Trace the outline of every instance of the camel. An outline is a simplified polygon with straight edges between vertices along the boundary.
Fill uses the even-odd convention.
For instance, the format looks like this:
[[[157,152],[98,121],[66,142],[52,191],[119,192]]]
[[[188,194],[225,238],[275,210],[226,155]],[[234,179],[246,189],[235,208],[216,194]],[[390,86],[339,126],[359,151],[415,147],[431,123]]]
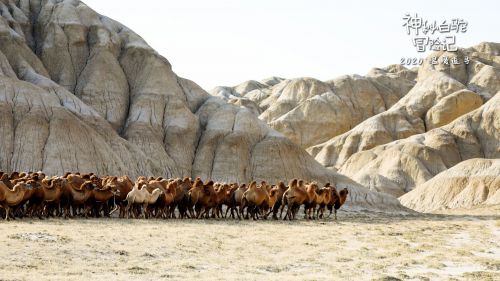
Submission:
[[[116,210],[116,208],[120,208],[119,217],[124,219],[125,215],[126,199],[127,194],[131,191],[134,184],[126,175],[121,177],[111,177],[103,179],[102,184],[104,189],[109,189],[115,193],[115,204],[116,202],[115,208],[110,214]]]
[[[181,181],[178,179],[171,181],[165,179],[161,179],[157,178],[157,179],[149,181],[147,188],[148,191],[151,192],[158,188],[162,191],[162,195],[158,198],[154,204],[149,204],[147,212],[149,216],[153,216],[153,210],[155,218],[165,217],[169,217],[170,206],[172,205],[175,198],[177,186]]]
[[[99,217],[102,210],[104,216],[109,217],[110,215],[109,203],[110,199],[115,197],[116,192],[108,188],[104,188],[100,189],[94,184],[92,184],[94,188],[92,190],[91,196],[87,202],[91,209],[93,207],[93,214],[95,217]]]
[[[139,189],[139,186],[137,182],[136,183],[132,189],[127,195],[125,201],[127,201],[127,204],[125,208],[125,212],[127,219],[130,217],[130,208],[135,204],[144,204],[145,201],[148,193],[145,185],[143,186],[144,188]]]
[[[33,187],[34,180],[28,180],[20,178],[15,180],[14,179],[15,184],[21,183],[25,183],[27,184],[29,188],[25,190],[24,196],[20,203],[15,206],[13,206],[11,214],[13,214],[12,215],[14,219],[16,215],[20,217],[21,218],[25,216],[26,215],[26,211],[24,207],[25,204],[32,200],[32,196],[35,194],[35,190]],[[19,175],[22,176],[23,172]]]
[[[330,199],[326,204],[327,209],[329,210],[329,214],[328,217],[331,217],[332,213],[333,213],[335,204],[336,204],[339,199],[339,194],[338,192],[335,184],[331,185],[328,183],[324,186],[331,188],[331,194]]]
[[[146,200],[143,205],[144,213],[144,218],[149,218],[148,212],[147,211],[148,205],[152,205],[155,204],[158,199],[163,193],[163,192],[160,188],[156,188],[156,189],[151,192],[153,193],[148,193],[146,197]]]
[[[249,212],[254,220],[258,219],[258,213],[262,210],[267,211],[266,208],[269,209],[269,200],[268,185],[264,180],[258,188],[255,181],[253,181],[248,188],[243,194],[240,207],[240,215],[243,216],[244,208],[246,207],[248,208],[247,213],[247,218]],[[268,216],[264,216],[265,219]]]
[[[200,218],[204,217],[209,218],[210,210],[216,206],[216,195],[214,187],[214,182],[210,181],[204,185],[202,181],[198,177],[189,192],[190,204],[190,211],[191,217]],[[195,209],[195,214],[192,210],[193,206]]]
[[[289,184],[289,188],[284,193],[282,198],[283,202],[280,211],[280,218],[285,206],[287,207],[287,212],[283,220],[289,219],[290,220],[295,219],[296,214],[301,205],[308,201],[310,196],[307,192],[305,188],[304,183],[302,180],[293,179]]]
[[[224,214],[222,209],[223,205],[226,205],[228,209],[231,201],[231,186],[225,183],[224,184],[220,184],[218,188],[216,190],[216,199],[215,216],[218,218],[224,217],[225,219],[225,214]]]
[[[189,217],[194,218],[226,218],[231,210],[231,217],[259,219],[265,219],[272,213],[274,219],[280,218],[293,220],[303,204],[306,219],[325,218],[325,208],[330,211],[328,218],[333,214],[337,220],[337,211],[347,200],[349,190],[345,189],[338,192],[336,186],[328,183],[320,189],[315,182],[307,183],[297,179],[291,180],[288,186],[281,181],[274,185],[270,185],[265,182],[244,184],[207,181],[203,183],[200,178],[169,179],[161,177],[138,177],[135,183],[126,176],[119,177],[107,176],[100,177],[92,173],[69,172],[60,177],[47,177],[43,172],[19,172],[5,173],[0,171],[0,209],[0,216],[5,216],[6,192],[13,192],[14,186],[24,187],[23,197],[9,205],[8,218],[13,218],[36,215],[40,218],[51,216],[72,217],[80,213],[86,217],[93,216],[109,215],[120,208],[120,217],[137,217],[175,218],[177,208],[181,218]],[[114,205],[114,210],[109,214],[110,204]],[[286,216],[282,216],[286,206]],[[224,212],[224,205],[228,206]]]
[[[186,177],[183,180],[178,182],[175,195],[174,200],[170,207],[168,217],[175,218],[175,209],[178,208],[180,218],[189,217],[188,213],[189,197],[189,191],[192,187],[192,183],[190,178]]]
[[[318,191],[318,186],[316,182],[311,182],[313,183],[307,184],[305,190],[306,188],[307,197],[303,204],[304,204],[304,218],[313,219],[315,218],[314,213],[315,215],[315,209],[318,201],[318,196],[317,189]]]
[[[146,185],[141,186],[141,190],[137,184],[135,184],[132,190],[128,193],[126,197],[127,205],[125,209],[125,212],[127,216],[127,220],[130,216],[130,208],[134,205],[138,204],[143,206],[144,210],[143,217],[146,218],[147,205],[155,203],[158,198],[162,193],[161,189],[158,188],[153,191],[153,193],[148,193]]]
[[[337,220],[337,210],[346,202],[348,193],[348,190],[349,189],[345,188],[339,192],[339,199],[335,202],[334,207],[334,219]]]
[[[79,206],[84,206],[84,212],[83,214],[87,219],[90,208],[87,203],[88,199],[92,196],[92,191],[95,187],[91,181],[85,181],[80,187],[79,189],[75,189],[71,184],[66,185],[66,189],[69,194],[69,203],[65,207],[65,217],[72,217],[76,214],[76,208]],[[73,216],[70,213],[70,205],[73,209]]]
[[[168,218],[170,217],[172,208],[172,206],[175,211],[175,207],[174,203],[176,198],[177,193],[177,189],[182,183],[183,182],[179,179],[174,180],[176,181],[168,182],[166,188],[164,192],[164,207],[162,212],[165,217]],[[166,180],[161,180],[164,181]]]
[[[5,209],[5,220],[10,220],[10,211],[11,207],[16,206],[26,199],[25,196],[26,191],[32,188],[31,185],[22,182],[18,183],[14,186],[12,190],[2,183],[0,185],[0,206]]]
[[[59,206],[60,200],[63,193],[63,186],[66,182],[66,179],[55,177],[56,178],[47,179],[45,178],[41,180],[41,185],[43,193],[43,211],[46,215],[46,217],[53,216],[52,212],[50,209],[51,206],[57,209]]]
[[[274,186],[270,189],[269,193],[268,206],[269,211],[268,212],[265,216],[267,218],[272,211],[274,214],[275,204],[276,206],[277,202],[281,202],[281,198],[280,193],[282,196],[281,192],[281,188],[278,186]]]
[[[277,197],[276,200],[276,201],[273,205],[272,210],[273,214],[272,218],[274,219],[278,219],[278,217],[277,215],[279,210],[282,205],[283,200],[282,202],[283,195],[288,188],[281,180],[276,187],[276,192],[275,196]]]
[[[238,213],[237,207],[241,206],[241,204],[244,192],[248,189],[247,188],[246,184],[242,184],[241,186],[238,186],[238,184],[234,184],[233,188],[234,190],[231,197],[231,205],[230,203],[231,217],[235,219],[234,211],[239,219],[241,219],[239,212]]]
[[[320,219],[324,217],[324,211],[326,206],[332,202],[333,194],[332,196],[333,189],[330,185],[330,183],[327,183],[323,188],[319,189],[318,194],[316,205],[317,203],[318,207],[318,208],[316,212],[316,217]]]
[[[0,179],[0,183],[1,182],[9,188],[12,189],[13,187],[13,185],[11,181],[10,180],[10,176],[7,174],[3,174]]]

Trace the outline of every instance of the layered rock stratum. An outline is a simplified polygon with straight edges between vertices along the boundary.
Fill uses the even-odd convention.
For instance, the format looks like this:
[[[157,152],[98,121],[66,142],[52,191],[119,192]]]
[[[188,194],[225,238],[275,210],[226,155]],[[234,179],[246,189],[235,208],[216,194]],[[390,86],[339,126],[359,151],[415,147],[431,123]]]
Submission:
[[[428,181],[418,186],[410,192],[403,195],[400,199],[403,205],[421,212],[429,212],[446,209],[457,208],[467,208],[479,206],[497,205],[500,204],[500,159],[479,159],[475,158],[464,161],[449,169],[444,171]]]
[[[500,135],[499,98],[497,94],[500,90],[500,43],[485,42],[467,49],[460,49],[456,52],[435,52],[429,55],[418,68],[408,69],[394,64],[383,69],[374,69],[365,76],[345,76],[325,82],[310,78],[274,79],[276,83],[271,85],[261,82],[249,81],[234,87],[217,87],[212,94],[246,107],[246,99],[255,109],[260,118],[304,148],[324,166],[348,176],[368,188],[398,197],[467,159],[476,158],[500,158]],[[448,58],[448,64],[443,63],[444,57]],[[436,57],[437,65],[431,62]],[[456,59],[458,63],[451,63]]]
[[[167,177],[199,176],[205,179],[245,182],[253,179],[273,182],[295,178],[325,182],[335,182],[339,188],[348,187],[350,191],[347,207],[389,210],[404,210],[395,197],[370,191],[347,177],[326,169],[316,161],[302,148],[258,119],[259,107],[252,109],[250,105],[263,98],[258,91],[249,95],[248,106],[239,106],[247,101],[227,102],[225,98],[213,97],[193,82],[176,75],[168,61],[149,46],[140,36],[121,24],[97,13],[82,2],[70,0],[0,0],[0,169],[6,171],[43,171],[49,175],[61,174],[67,171],[92,172],[102,175],[151,175]],[[279,84],[283,79],[273,78],[258,84],[249,83],[233,90],[238,93]],[[374,107],[370,112],[375,113],[383,109]]]
[[[282,133],[295,143],[304,148],[319,144],[348,131],[364,120],[385,111],[391,107],[413,87],[415,83],[416,72],[407,69],[399,65],[392,65],[382,69],[377,68],[372,70],[365,76],[354,75],[344,76],[324,82],[313,78],[304,78],[286,79],[273,77],[260,82],[254,81],[248,81],[234,87],[217,87],[211,91],[212,95],[221,97],[229,102],[250,108],[255,113],[272,128]]]
[[[365,151],[359,152],[350,157],[338,172],[352,177],[356,181],[371,189],[388,193],[397,197],[430,180],[438,174],[466,160],[474,158],[500,158],[500,95],[496,95],[479,108],[462,116],[445,126],[420,134],[379,146]]]

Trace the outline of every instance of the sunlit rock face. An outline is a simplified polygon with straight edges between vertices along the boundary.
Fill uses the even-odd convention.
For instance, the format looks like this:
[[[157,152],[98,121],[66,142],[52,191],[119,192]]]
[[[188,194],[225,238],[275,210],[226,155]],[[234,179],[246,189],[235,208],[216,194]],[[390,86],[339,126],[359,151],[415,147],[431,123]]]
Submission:
[[[157,176],[169,177],[196,176],[217,181],[246,182],[250,180],[285,181],[296,178],[321,182],[335,182],[339,188],[350,188],[347,208],[365,208],[387,210],[404,210],[396,198],[370,191],[348,178],[325,168],[314,160],[305,150],[258,118],[262,111],[261,104],[270,101],[266,88],[281,85],[284,79],[272,78],[259,82],[249,82],[216,97],[210,95],[193,82],[177,76],[168,61],[149,46],[140,36],[121,24],[97,13],[80,1],[62,0],[0,0],[0,169],[4,171],[43,171],[49,175],[61,174],[67,171],[92,172],[102,175]],[[227,95],[248,96],[246,100],[229,101]],[[332,88],[332,83],[325,83],[325,90]],[[379,107],[371,109],[373,113],[383,109]]]
[[[393,65],[383,69],[374,69],[365,76],[346,76],[325,82],[310,78],[279,80],[272,86],[262,82],[251,81],[232,87],[223,87],[227,97],[231,96],[232,101],[248,99],[258,105],[260,118],[295,143],[305,148],[320,163],[326,167],[344,174],[372,190],[386,193],[398,197],[431,179],[436,175],[465,160],[472,158],[498,158],[500,144],[497,94],[500,90],[500,44],[486,42],[467,49],[460,49],[456,52],[437,52],[430,54],[418,68],[408,69],[398,65]],[[450,62],[456,57],[458,64],[432,64],[432,57],[441,62],[447,56]],[[469,63],[464,63],[467,57]]]
[[[446,209],[459,208],[468,208],[480,206],[495,205],[500,204],[500,159],[480,159],[477,158],[464,161],[449,169],[437,175],[432,179],[425,183],[417,186],[415,189],[401,197],[400,201],[406,206],[421,212],[429,212]]]

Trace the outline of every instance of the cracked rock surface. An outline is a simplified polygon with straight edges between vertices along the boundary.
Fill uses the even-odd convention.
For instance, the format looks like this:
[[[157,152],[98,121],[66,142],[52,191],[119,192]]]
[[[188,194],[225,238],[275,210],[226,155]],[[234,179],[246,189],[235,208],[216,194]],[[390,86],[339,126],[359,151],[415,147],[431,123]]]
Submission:
[[[211,96],[192,81],[177,76],[168,61],[149,46],[140,36],[121,24],[97,13],[82,2],[73,0],[0,0],[0,169],[7,171],[43,171],[49,175],[61,174],[67,171],[94,172],[100,175],[150,175],[168,177],[197,176],[218,181],[245,182],[253,179],[273,182],[295,178],[325,182],[335,182],[339,188],[350,187],[348,208],[366,208],[386,210],[405,210],[395,197],[370,191],[349,178],[323,167],[301,147],[257,118],[261,107],[243,107],[219,97]],[[280,84],[282,79],[273,78],[257,83],[249,83],[234,90],[240,93]],[[251,104],[266,97],[254,91],[247,103]],[[381,110],[388,103],[381,98],[380,103],[368,113],[373,114]],[[392,104],[398,98],[388,98]],[[312,97],[303,96],[305,101]]]

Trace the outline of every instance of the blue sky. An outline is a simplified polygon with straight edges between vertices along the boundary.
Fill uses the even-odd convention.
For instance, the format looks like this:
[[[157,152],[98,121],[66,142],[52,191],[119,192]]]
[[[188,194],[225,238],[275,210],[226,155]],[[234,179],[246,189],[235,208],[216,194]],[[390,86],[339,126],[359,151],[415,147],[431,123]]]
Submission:
[[[306,76],[326,80],[345,74],[365,74],[373,67],[380,67],[399,62],[402,57],[420,57],[405,31],[402,18],[407,13],[416,13],[426,19],[439,21],[462,18],[469,23],[467,33],[457,35],[457,46],[469,47],[483,41],[500,41],[498,14],[500,10],[500,1],[457,0],[451,1],[422,0],[418,1],[351,1],[291,0],[182,0],[173,1],[143,0],[139,1],[125,0],[83,0],[93,9],[124,24],[140,35],[155,49],[169,60],[177,74],[194,81],[207,90],[219,85],[234,85],[250,79],[258,80],[272,76],[290,78]]]

